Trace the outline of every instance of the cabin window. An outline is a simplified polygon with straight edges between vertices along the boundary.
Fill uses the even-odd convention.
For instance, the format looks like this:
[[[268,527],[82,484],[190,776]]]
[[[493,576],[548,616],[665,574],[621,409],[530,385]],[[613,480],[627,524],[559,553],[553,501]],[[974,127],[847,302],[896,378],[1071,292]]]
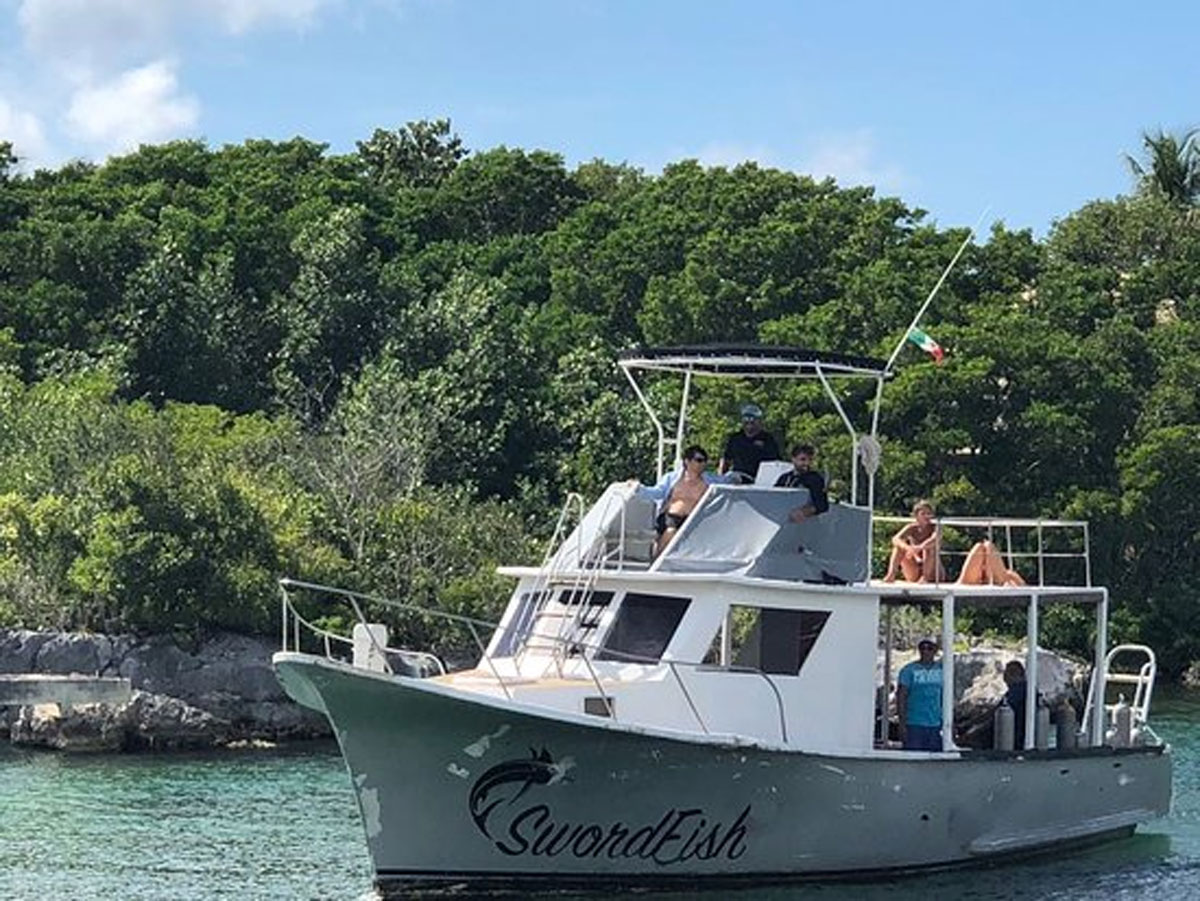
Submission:
[[[598,660],[641,662],[654,662],[660,659],[668,646],[690,603],[690,598],[644,594],[631,592],[626,594],[601,651],[597,656]]]
[[[538,608],[548,595],[546,591],[520,593],[518,601],[518,608],[502,635],[492,656],[499,658],[510,657],[524,645],[532,630]]]
[[[559,603],[569,608],[574,608],[584,605],[574,614],[576,617],[569,641],[568,653],[574,656],[582,654],[587,645],[592,642],[604,612],[610,604],[614,596],[613,591],[593,591],[578,589],[563,590],[559,598]]]
[[[730,661],[733,666],[757,669],[769,674],[798,675],[831,615],[828,611],[798,610],[793,609],[731,605],[729,618],[730,638]],[[718,649],[722,636],[718,633],[713,649]],[[710,657],[720,658],[710,651]]]

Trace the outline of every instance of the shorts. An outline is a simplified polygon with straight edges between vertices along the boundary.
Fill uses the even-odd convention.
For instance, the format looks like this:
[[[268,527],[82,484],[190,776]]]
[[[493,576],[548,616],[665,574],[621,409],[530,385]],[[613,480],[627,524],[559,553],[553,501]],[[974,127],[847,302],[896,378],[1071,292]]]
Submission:
[[[943,747],[940,727],[910,725],[906,726],[906,735],[904,743],[904,750],[942,751]]]
[[[676,514],[664,512],[658,515],[655,521],[656,532],[660,536],[668,529],[679,529],[687,518],[687,514]]]

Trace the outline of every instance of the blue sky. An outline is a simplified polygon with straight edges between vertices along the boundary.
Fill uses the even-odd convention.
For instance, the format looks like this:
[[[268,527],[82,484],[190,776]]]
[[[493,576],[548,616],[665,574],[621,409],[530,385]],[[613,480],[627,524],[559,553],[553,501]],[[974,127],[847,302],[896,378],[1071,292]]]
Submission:
[[[0,140],[12,140],[29,165],[55,165],[74,157],[98,160],[145,142],[199,136],[211,145],[301,135],[346,152],[375,129],[421,118],[449,117],[467,147],[478,150],[502,144],[561,152],[569,165],[597,157],[657,172],[667,162],[693,157],[711,165],[732,165],[744,159],[853,184],[870,184],[924,210],[942,227],[972,225],[980,215],[1043,235],[1052,223],[1092,199],[1127,193],[1132,185],[1123,154],[1138,151],[1143,130],[1183,131],[1200,125],[1200,3],[1022,2],[853,3],[602,0],[0,0]]]

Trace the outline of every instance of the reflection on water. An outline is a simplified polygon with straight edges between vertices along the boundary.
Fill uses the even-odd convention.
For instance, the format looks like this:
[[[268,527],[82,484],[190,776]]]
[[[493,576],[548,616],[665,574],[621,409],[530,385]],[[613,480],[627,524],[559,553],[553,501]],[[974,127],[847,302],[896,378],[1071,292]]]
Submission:
[[[248,751],[197,755],[73,756],[0,750],[0,899],[240,899],[371,899],[369,860],[345,769],[334,745],[287,751]],[[740,901],[878,901],[908,898],[935,901],[957,899],[1057,899],[1080,901],[1107,899],[1200,899],[1200,695],[1177,693],[1156,698],[1151,723],[1174,748],[1174,800],[1171,816],[1146,826],[1131,838],[1072,853],[1059,853],[1014,863],[863,882],[805,884],[718,893]],[[695,898],[691,893],[638,893],[643,900]]]

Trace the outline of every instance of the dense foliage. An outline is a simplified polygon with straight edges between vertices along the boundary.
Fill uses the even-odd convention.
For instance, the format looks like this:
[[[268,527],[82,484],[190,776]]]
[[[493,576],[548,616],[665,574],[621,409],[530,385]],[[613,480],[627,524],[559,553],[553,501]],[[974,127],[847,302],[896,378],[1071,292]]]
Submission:
[[[149,147],[109,161],[20,175],[7,145],[0,143],[0,622],[142,629],[272,628],[279,574],[335,582],[485,617],[494,616],[507,588],[491,571],[498,561],[533,560],[567,490],[593,496],[609,479],[651,475],[651,437],[612,359],[630,344],[756,341],[887,356],[966,232],[939,229],[900,200],[747,163],[729,170],[680,161],[657,176],[596,160],[569,171],[557,154],[502,147],[470,154],[443,121],[376,133],[347,156],[302,139],[212,148],[191,140]],[[1113,587],[1119,636],[1151,641],[1174,669],[1200,656],[1200,429],[1195,386],[1200,378],[1200,230],[1195,142],[1157,138],[1133,196],[1093,202],[1059,222],[1044,241],[999,225],[966,252],[922,324],[949,352],[939,367],[910,347],[884,397],[880,509],[902,512],[919,496],[933,496],[943,513],[1064,516],[1091,520],[1096,579]],[[808,386],[756,390],[774,433],[816,441],[837,483],[846,443],[838,416]],[[700,392],[693,436],[715,450],[749,388],[724,383]],[[849,391],[850,410],[869,416],[870,395]]]

